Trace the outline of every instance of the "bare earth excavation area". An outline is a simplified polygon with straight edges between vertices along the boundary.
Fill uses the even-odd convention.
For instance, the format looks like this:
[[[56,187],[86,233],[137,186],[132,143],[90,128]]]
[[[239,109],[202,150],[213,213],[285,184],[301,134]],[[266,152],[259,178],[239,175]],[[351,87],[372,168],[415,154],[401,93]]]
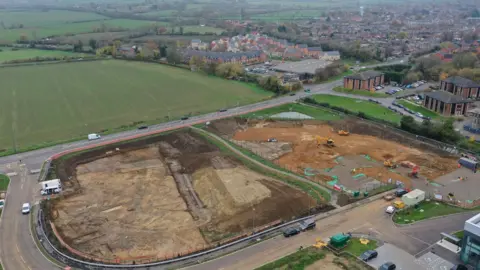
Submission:
[[[456,170],[457,158],[444,156],[426,149],[418,148],[411,145],[407,139],[400,136],[390,138],[388,132],[379,132],[373,136],[373,128],[366,127],[359,123],[337,121],[330,125],[324,122],[305,120],[307,121],[251,121],[247,124],[245,120],[239,119],[215,121],[210,127],[210,131],[230,138],[235,142],[266,158],[274,160],[283,166],[295,172],[309,176],[317,181],[326,181],[333,184],[341,185],[350,190],[361,190],[373,183],[387,182],[391,179],[393,183],[402,182],[407,188],[411,188],[411,178],[407,175],[413,169],[400,166],[394,170],[384,166],[383,162],[389,160],[398,165],[404,162],[409,162],[420,166],[419,175],[431,180]],[[349,136],[340,136],[337,131],[348,128],[351,132]],[[335,147],[329,147],[325,145],[328,138],[334,139]],[[270,138],[275,138],[278,142],[268,142]],[[317,140],[318,136],[322,137],[319,145]],[[387,139],[381,139],[383,135]]]
[[[310,207],[315,205],[315,201],[302,191],[248,169],[235,159],[226,155],[194,133],[181,131],[158,137],[157,142],[141,145],[122,145],[118,151],[87,154],[72,158],[63,164],[72,174],[60,176],[75,194],[54,202],[52,218],[58,231],[70,246],[84,253],[98,257],[113,259],[137,258],[143,256],[163,257],[196,250],[221,240],[249,231],[253,228],[282,219],[286,220],[304,214]]]

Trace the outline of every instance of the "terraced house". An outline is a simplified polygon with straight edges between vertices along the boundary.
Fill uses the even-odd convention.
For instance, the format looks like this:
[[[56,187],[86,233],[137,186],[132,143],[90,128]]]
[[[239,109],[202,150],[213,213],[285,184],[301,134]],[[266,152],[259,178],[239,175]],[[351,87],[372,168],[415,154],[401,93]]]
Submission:
[[[185,63],[189,63],[190,59],[195,56],[200,57],[207,63],[213,63],[211,62],[220,63],[234,63],[249,64],[265,62],[267,58],[266,54],[262,51],[235,52],[217,52],[207,51],[187,50],[183,56]]]
[[[344,77],[344,88],[354,89],[361,90],[371,90],[380,85],[384,84],[384,74],[380,72],[371,70],[347,76]]]

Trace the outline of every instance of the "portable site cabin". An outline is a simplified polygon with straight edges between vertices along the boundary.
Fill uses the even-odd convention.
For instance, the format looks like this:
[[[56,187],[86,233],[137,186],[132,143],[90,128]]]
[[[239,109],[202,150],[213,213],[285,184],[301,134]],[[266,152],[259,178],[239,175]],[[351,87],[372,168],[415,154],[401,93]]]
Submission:
[[[424,200],[425,200],[425,192],[421,190],[417,189],[414,190],[402,196],[402,200],[407,207],[415,205],[419,203]]]
[[[55,179],[51,180],[40,182],[41,190],[41,194],[44,195],[56,193],[58,193],[61,191],[61,187],[62,188],[60,179]]]

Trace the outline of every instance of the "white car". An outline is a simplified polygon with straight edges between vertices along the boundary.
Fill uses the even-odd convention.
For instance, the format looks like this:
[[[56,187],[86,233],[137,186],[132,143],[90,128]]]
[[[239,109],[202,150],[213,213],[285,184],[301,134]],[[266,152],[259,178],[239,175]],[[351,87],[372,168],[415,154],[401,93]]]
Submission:
[[[392,206],[388,206],[385,211],[385,212],[389,214],[393,214],[395,212],[395,208]]]
[[[31,208],[29,203],[24,203],[22,206],[22,214],[29,214],[30,212],[30,210]]]

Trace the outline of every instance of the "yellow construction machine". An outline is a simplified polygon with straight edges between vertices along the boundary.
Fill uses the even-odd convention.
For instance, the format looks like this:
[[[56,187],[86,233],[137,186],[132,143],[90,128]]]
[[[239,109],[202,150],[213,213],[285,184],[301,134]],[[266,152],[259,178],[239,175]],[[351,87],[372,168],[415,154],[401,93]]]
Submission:
[[[348,136],[349,134],[349,132],[344,130],[339,130],[338,133],[338,135],[343,136]]]
[[[384,166],[390,168],[397,168],[397,164],[393,163],[393,161],[391,160],[385,160],[384,162]]]
[[[317,142],[317,146],[319,146],[323,144],[329,147],[334,147],[335,145],[334,140],[330,138],[320,137],[322,136],[317,136],[316,138]]]

